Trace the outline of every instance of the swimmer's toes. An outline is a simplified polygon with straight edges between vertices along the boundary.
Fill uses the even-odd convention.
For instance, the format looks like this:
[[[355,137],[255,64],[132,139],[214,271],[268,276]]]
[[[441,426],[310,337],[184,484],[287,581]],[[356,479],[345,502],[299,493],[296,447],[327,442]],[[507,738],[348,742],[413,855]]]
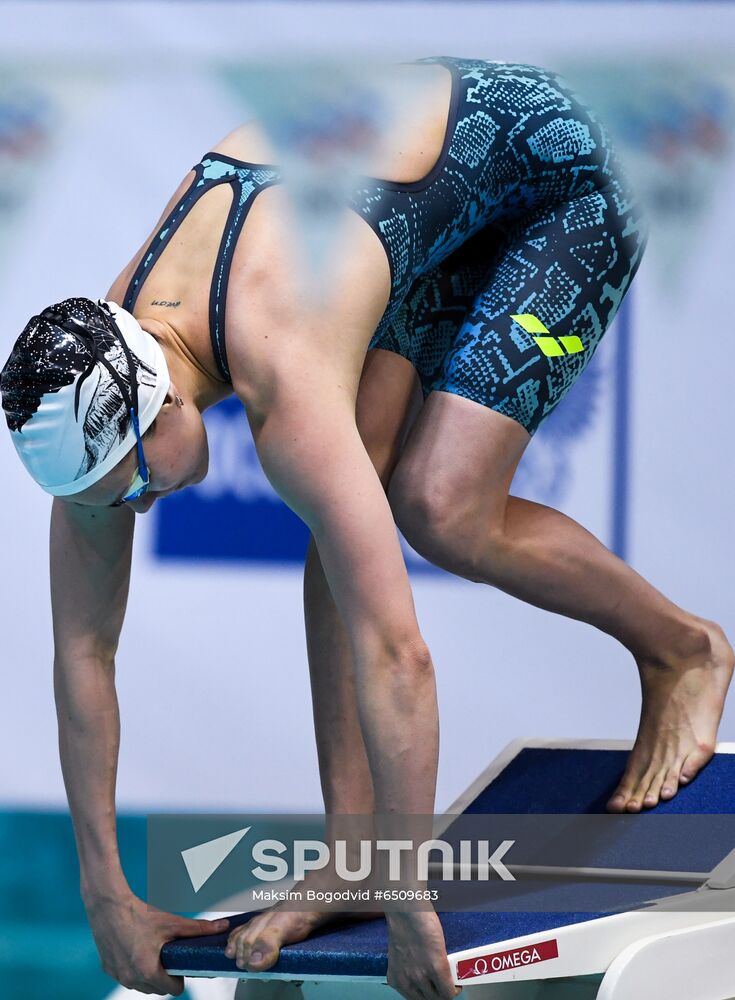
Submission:
[[[662,789],[666,773],[665,769],[662,768],[654,775],[643,798],[643,807],[647,809],[653,808],[660,802]]]
[[[645,775],[639,779],[635,787],[634,787],[626,804],[626,812],[631,813],[637,813],[641,811],[643,807],[645,795],[650,783],[649,779]]]
[[[252,971],[264,971],[273,966],[279,959],[282,937],[276,928],[267,928],[260,932],[252,943],[246,958],[247,968]]]
[[[627,800],[627,795],[623,792],[617,792],[608,800],[606,808],[610,813],[621,813],[625,811],[625,807]]]
[[[640,810],[643,797],[650,784],[650,780],[646,783],[646,770],[645,765],[639,763],[639,756],[634,749],[631,753],[624,773],[616,789],[607,804],[608,811],[615,813],[624,813],[630,811],[636,812]]]
[[[628,804],[633,797],[633,790],[632,785],[626,784],[622,784],[615,792],[608,802],[607,807],[608,811],[615,813],[623,813],[627,811]]]
[[[675,765],[668,769],[665,775],[660,795],[662,801],[669,801],[676,795],[679,787],[680,773],[680,767]]]
[[[703,769],[713,756],[715,749],[714,744],[706,744],[700,743],[687,757],[682,765],[679,780],[681,784],[687,784],[693,780],[699,772]]]

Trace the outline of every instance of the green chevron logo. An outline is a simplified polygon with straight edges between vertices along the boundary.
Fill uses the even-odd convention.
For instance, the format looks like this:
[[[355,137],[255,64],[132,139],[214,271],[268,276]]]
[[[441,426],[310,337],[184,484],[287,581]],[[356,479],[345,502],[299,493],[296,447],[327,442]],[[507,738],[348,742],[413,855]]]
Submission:
[[[584,346],[580,338],[574,335],[553,336],[544,324],[534,314],[515,314],[510,317],[521,326],[533,339],[544,355],[548,357],[555,357],[578,353],[584,351]]]

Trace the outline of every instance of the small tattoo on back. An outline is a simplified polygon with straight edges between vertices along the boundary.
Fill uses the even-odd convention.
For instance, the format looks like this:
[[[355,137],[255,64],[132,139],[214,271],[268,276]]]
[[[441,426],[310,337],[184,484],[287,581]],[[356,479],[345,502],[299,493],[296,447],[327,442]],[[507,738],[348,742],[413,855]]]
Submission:
[[[172,308],[176,308],[181,304],[181,300],[176,301],[162,300],[154,300],[150,303],[154,306],[158,306]]]

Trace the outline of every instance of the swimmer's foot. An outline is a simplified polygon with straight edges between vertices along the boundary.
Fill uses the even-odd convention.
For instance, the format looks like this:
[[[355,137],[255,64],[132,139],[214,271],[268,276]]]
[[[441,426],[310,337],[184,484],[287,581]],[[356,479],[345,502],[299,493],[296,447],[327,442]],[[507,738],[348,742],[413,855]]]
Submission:
[[[231,932],[225,951],[227,957],[235,959],[238,968],[254,972],[264,972],[277,962],[281,946],[302,941],[318,928],[326,924],[347,919],[370,919],[380,914],[364,912],[347,914],[331,911],[292,912],[274,908],[256,916]]]
[[[716,624],[697,619],[703,630],[698,651],[686,657],[665,663],[639,662],[643,699],[638,735],[621,782],[608,803],[608,810],[617,813],[635,813],[673,798],[681,785],[688,784],[712,757],[725,700],[733,672],[734,653],[723,632]]]
[[[288,944],[302,941],[330,918],[336,915],[318,911],[302,912],[289,912],[274,908],[254,917],[246,923],[233,930],[229,937],[225,952],[227,957],[235,959],[238,968],[253,971],[265,971],[277,961],[282,946]]]

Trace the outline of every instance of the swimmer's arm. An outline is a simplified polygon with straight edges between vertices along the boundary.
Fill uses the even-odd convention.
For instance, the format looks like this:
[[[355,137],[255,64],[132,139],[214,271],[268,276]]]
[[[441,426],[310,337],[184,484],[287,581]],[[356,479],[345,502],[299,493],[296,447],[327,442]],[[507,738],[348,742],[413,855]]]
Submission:
[[[55,499],[52,510],[50,543],[51,589],[55,649],[54,676],[61,764],[79,852],[82,894],[89,909],[98,901],[129,896],[118,853],[115,818],[115,788],[119,739],[119,717],[114,678],[115,656],[125,613],[129,585],[134,516],[131,510],[83,506]]]
[[[357,431],[353,405],[346,395],[323,389],[309,393],[309,400],[290,394],[271,408],[262,425],[253,430],[263,469],[281,496],[311,528],[334,600],[348,631],[353,654],[359,711],[373,779],[376,812],[433,813],[434,804],[438,731],[435,685],[430,655],[418,628],[411,591],[391,511],[383,488]]]

